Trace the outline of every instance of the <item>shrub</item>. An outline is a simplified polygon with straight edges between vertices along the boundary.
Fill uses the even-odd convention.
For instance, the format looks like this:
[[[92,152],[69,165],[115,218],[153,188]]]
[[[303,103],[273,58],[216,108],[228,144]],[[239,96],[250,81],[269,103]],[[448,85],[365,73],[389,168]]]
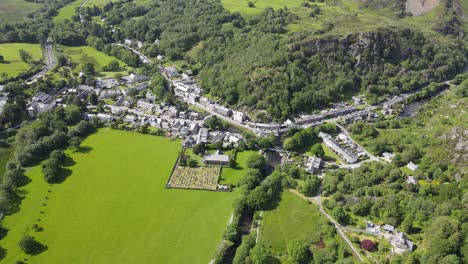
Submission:
[[[361,241],[361,246],[364,250],[369,251],[371,252],[375,250],[375,246],[373,242],[371,240],[365,239]]]
[[[26,235],[21,239],[19,243],[19,247],[27,254],[30,255],[34,255],[39,253],[44,250],[45,246],[35,240],[32,236]]]

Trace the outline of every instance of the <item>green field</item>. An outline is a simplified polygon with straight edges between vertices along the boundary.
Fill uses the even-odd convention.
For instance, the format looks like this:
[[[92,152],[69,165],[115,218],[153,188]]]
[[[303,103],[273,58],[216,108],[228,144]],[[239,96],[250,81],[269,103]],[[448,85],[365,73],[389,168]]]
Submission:
[[[17,22],[25,20],[27,15],[28,14],[35,11],[40,8],[44,4],[29,2],[22,0],[0,0],[0,22]]]
[[[260,226],[260,241],[270,246],[273,254],[277,256],[286,254],[286,249],[287,245],[291,240],[298,239],[303,239],[312,242],[316,242],[320,239],[319,234],[322,226],[327,225],[327,221],[321,216],[317,206],[313,204],[307,204],[302,198],[298,197],[290,192],[285,190],[282,195],[279,206],[274,210],[264,212]]]
[[[122,70],[121,73],[123,74],[127,74],[126,69],[127,65],[123,62],[114,57],[110,56],[91,47],[87,46],[73,47],[61,46],[64,55],[70,58],[73,70],[75,73],[79,73],[82,69],[82,66],[87,63],[92,63],[94,66],[96,71],[107,77],[112,76],[117,72],[103,72],[103,67],[107,66],[111,60],[118,60]]]
[[[437,18],[439,7],[428,13],[417,17],[410,17],[403,19],[399,19],[394,16],[395,11],[388,8],[380,9],[374,9],[364,8],[360,5],[360,1],[352,0],[340,0],[326,1],[322,3],[318,1],[312,2],[307,2],[312,6],[316,6],[320,8],[321,12],[313,17],[309,16],[313,9],[300,5],[306,1],[298,0],[263,0],[253,1],[256,7],[248,7],[249,0],[222,0],[223,6],[228,10],[232,12],[239,12],[247,18],[260,13],[267,7],[271,7],[277,9],[286,7],[292,12],[299,16],[299,20],[289,25],[288,26],[288,31],[293,32],[308,30],[316,30],[322,28],[324,23],[328,22],[334,25],[333,29],[325,34],[348,34],[351,32],[356,32],[373,30],[380,27],[389,25],[398,26],[403,25],[413,27],[415,26],[425,31],[433,33],[432,28],[433,23]]]
[[[75,0],[75,1],[63,7],[59,10],[57,15],[54,18],[53,16],[53,21],[54,23],[58,23],[62,22],[66,19],[67,19],[71,20],[72,16],[76,14],[77,14],[77,10],[83,2],[82,0]]]
[[[69,152],[74,164],[66,168],[73,172],[63,183],[51,186],[44,181],[39,166],[29,169],[26,174],[32,181],[21,190],[27,193],[21,205],[21,211],[4,219],[4,226],[9,230],[7,236],[1,242],[1,247],[7,250],[7,256],[3,259],[3,263],[12,263],[26,257],[30,263],[208,263],[222,239],[223,232],[229,220],[231,212],[231,205],[237,194],[231,193],[166,189],[164,187],[176,158],[180,150],[180,141],[130,132],[103,129],[82,142],[82,152]],[[16,245],[22,236],[27,233],[34,235],[38,241],[46,245],[48,249],[40,254],[32,257],[25,256]],[[35,232],[30,228],[34,223],[45,229],[41,232]]]
[[[41,47],[39,44],[13,43],[9,43],[7,44],[0,44],[0,53],[4,58],[5,61],[2,64],[0,61],[0,74],[5,73],[10,77],[16,76],[22,72],[28,71],[31,67],[26,63],[22,61],[19,55],[19,50],[22,49],[30,52],[32,56],[32,61],[38,61],[43,57]]]
[[[222,171],[220,179],[220,183],[223,184],[232,184],[236,185],[245,173],[245,169],[247,168],[247,161],[250,155],[251,155],[257,152],[255,151],[240,151],[237,153],[236,160],[237,166],[234,168],[223,168]]]

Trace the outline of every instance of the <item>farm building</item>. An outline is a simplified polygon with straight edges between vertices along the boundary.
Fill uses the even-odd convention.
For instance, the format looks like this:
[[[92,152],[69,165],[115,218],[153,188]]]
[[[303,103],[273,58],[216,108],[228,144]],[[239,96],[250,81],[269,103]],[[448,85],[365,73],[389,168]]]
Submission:
[[[208,165],[229,165],[229,157],[228,155],[212,154],[214,155],[209,155],[204,157],[203,160],[204,163]]]

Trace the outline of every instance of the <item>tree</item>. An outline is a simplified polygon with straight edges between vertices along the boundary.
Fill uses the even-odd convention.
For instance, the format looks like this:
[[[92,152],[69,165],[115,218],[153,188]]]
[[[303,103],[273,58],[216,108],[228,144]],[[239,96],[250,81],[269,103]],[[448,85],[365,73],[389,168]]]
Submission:
[[[375,246],[373,242],[371,240],[365,239],[361,241],[361,248],[362,248],[367,251],[370,251],[371,252],[375,250]]]
[[[248,7],[253,8],[255,7],[255,4],[251,1],[248,2]]]
[[[81,141],[82,140],[78,137],[72,137],[68,142],[68,143],[72,149],[76,149],[80,147]]]
[[[87,97],[89,104],[93,105],[97,105],[99,100],[98,99],[97,95],[95,94],[97,93],[89,93],[88,98]]]
[[[264,156],[260,154],[257,153],[252,155],[248,158],[247,163],[248,168],[263,170],[266,164],[266,160]]]
[[[22,49],[19,50],[19,55],[22,61],[26,63],[30,62],[29,61],[32,57],[31,53]]]
[[[202,143],[196,144],[193,148],[193,153],[197,155],[202,154],[205,152],[205,147],[206,149],[205,143],[201,142]]]
[[[244,264],[249,263],[248,261],[250,260],[249,255],[251,250],[256,244],[256,232],[251,232],[250,234],[243,237],[241,244],[237,249],[232,263],[235,264]]]
[[[192,168],[197,167],[198,165],[198,163],[196,159],[189,159],[187,162],[188,166]]]
[[[317,176],[310,176],[305,182],[301,190],[301,191],[305,196],[309,196],[310,197],[315,195],[319,191],[320,185],[320,181]]]
[[[288,244],[287,248],[288,256],[288,260],[292,262],[293,263],[300,264],[304,264],[309,263],[312,257],[312,254],[310,250],[305,242],[300,240],[293,240]]]
[[[317,143],[313,145],[310,150],[311,154],[316,155],[314,156],[321,157],[325,155],[325,154],[324,150],[321,144],[319,143]]]
[[[27,235],[21,239],[19,243],[19,247],[27,254],[30,255],[34,255],[39,253],[44,250],[45,246],[35,240],[34,237]]]
[[[108,71],[114,71],[118,70],[120,66],[118,61],[117,60],[113,60],[111,61],[110,61],[108,65],[103,68],[103,70]]]
[[[347,224],[349,219],[349,217],[348,215],[342,206],[337,206],[335,207],[334,207],[331,213],[331,214],[335,220],[341,224]]]
[[[271,257],[271,253],[270,251],[264,244],[260,243],[256,245],[255,245],[250,252],[250,257],[252,261],[252,263],[257,264],[267,264],[271,263],[270,259]]]
[[[82,66],[82,72],[86,75],[91,76],[95,75],[95,68],[93,64],[91,63],[87,63]]]
[[[0,55],[0,62],[4,62],[4,56],[2,55]]]
[[[424,240],[428,247],[428,251],[429,251],[431,255],[443,257],[450,254],[456,254],[459,250],[462,243],[462,236],[460,233],[460,223],[455,219],[450,218],[445,216],[441,216],[434,219],[424,233]]]
[[[60,163],[63,163],[67,157],[67,156],[64,152],[63,150],[55,150],[51,152],[50,157],[52,159],[56,160]]]
[[[65,120],[68,125],[74,125],[80,121],[81,119],[81,112],[78,106],[72,105],[68,105],[65,109]]]

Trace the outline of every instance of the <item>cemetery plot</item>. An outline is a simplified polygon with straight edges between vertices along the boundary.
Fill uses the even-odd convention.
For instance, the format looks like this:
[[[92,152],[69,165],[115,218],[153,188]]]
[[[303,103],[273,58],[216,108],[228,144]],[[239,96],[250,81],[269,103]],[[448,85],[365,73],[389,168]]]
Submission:
[[[168,188],[198,189],[209,190],[217,191],[218,182],[221,171],[221,167],[203,167],[193,168],[180,166],[176,166],[167,185]]]

